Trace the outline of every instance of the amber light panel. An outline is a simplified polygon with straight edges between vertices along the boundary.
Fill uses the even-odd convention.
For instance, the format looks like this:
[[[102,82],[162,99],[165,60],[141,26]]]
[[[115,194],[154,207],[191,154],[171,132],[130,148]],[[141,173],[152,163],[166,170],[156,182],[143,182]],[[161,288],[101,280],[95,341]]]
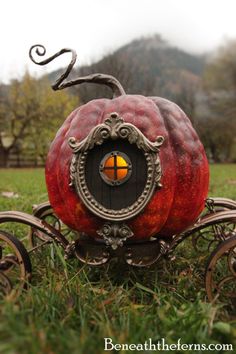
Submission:
[[[103,170],[103,172],[106,176],[107,178],[113,181],[115,180],[115,170],[113,169],[108,169],[106,170],[107,169]]]
[[[128,164],[125,159],[121,156],[110,156],[105,162],[103,172],[109,179],[114,181],[117,180],[121,180],[127,176],[128,172]]]
[[[117,180],[118,180],[122,179],[126,177],[128,172],[128,165],[126,161],[123,157],[119,156],[117,156],[117,167],[122,167],[122,169],[117,169]]]
[[[115,164],[115,157],[113,156],[110,157],[109,156],[105,162],[104,166],[105,168],[109,167],[110,168],[114,168]]]

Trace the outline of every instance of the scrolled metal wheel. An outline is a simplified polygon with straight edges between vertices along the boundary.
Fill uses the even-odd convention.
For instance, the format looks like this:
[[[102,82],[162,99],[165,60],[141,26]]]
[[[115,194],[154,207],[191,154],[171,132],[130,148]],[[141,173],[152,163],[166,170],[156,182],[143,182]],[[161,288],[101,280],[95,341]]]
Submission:
[[[14,298],[18,296],[22,290],[27,288],[27,285],[30,280],[31,275],[32,271],[31,262],[27,251],[21,241],[14,236],[8,232],[0,230],[0,293],[4,295],[10,295]]]
[[[201,230],[192,235],[191,241],[192,239],[192,245],[196,253],[200,255],[204,255],[208,254],[218,245],[221,240],[217,238],[217,234],[212,226],[205,229]]]
[[[5,274],[0,271],[0,295],[4,294],[3,295],[5,296],[9,294],[12,290],[12,285],[10,280]]]
[[[28,235],[30,246],[34,248],[41,245],[49,243],[52,241],[50,237],[46,234],[36,228],[32,227],[31,227]],[[33,215],[37,217],[42,220],[45,220],[54,214],[51,207],[49,203],[45,202],[41,204],[33,207]]]
[[[232,217],[231,219],[223,223],[216,219],[214,223],[207,227],[200,230],[193,234],[192,241],[193,246],[195,250],[199,253],[204,254],[208,253],[214,250],[218,244],[234,234],[236,234],[236,223],[235,218]],[[206,206],[205,211],[198,221],[198,223],[202,224],[206,220],[212,215],[220,215],[223,211],[232,210],[236,210],[236,202],[230,199],[224,198],[208,198],[206,201]]]
[[[52,240],[50,236],[34,227],[31,227],[31,228],[28,235],[29,239],[30,246],[34,248],[43,246],[44,244],[48,244],[52,242]],[[61,231],[60,222],[53,214],[49,214],[39,219],[46,221],[48,224],[53,226],[56,230]]]
[[[221,222],[220,224],[218,220],[216,220],[212,225],[202,229],[193,234],[192,239],[192,244],[196,252],[200,254],[206,254],[213,251],[219,244],[232,236],[236,235],[236,226],[235,219],[231,220],[226,222]]]
[[[46,222],[66,237],[71,235],[70,234],[74,232],[61,222],[61,221],[54,213],[49,203],[50,202],[46,202],[34,207],[34,211],[33,214],[38,218]],[[52,238],[45,233],[37,229],[38,228],[31,227],[28,235],[30,246],[33,248],[40,248],[45,245],[48,244],[52,243]]]
[[[236,201],[226,198],[217,197],[215,198],[209,197],[211,198],[206,199],[205,206],[205,208],[201,216],[201,220],[202,219],[208,215],[215,213],[213,214],[226,210],[236,210]]]
[[[207,263],[205,277],[205,284],[207,295],[210,301],[212,301],[217,298],[223,302],[229,304],[231,308],[235,311],[236,301],[236,236],[232,236],[221,243],[212,253]]]

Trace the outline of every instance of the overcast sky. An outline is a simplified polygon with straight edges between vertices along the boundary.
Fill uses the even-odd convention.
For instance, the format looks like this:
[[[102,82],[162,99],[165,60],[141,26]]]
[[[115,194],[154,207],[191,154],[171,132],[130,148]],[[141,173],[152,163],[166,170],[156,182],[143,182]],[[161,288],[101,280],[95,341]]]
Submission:
[[[228,39],[236,38],[236,0],[91,0],[2,0],[0,7],[0,81],[5,82],[13,77],[20,77],[27,67],[33,73],[42,74],[67,64],[68,60],[60,59],[48,65],[47,69],[43,67],[38,67],[29,61],[28,54],[29,47],[36,43],[44,44],[48,50],[48,56],[64,47],[74,48],[77,52],[79,62],[83,64],[99,59],[102,55],[113,50],[135,38],[145,35],[151,35],[157,33],[161,34],[169,43],[192,52],[201,53],[212,50]]]

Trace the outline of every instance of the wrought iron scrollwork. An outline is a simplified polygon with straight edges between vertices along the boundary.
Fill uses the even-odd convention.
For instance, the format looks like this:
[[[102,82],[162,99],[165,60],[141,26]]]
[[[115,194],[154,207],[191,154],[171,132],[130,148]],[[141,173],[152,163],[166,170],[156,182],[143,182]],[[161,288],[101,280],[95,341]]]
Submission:
[[[236,202],[215,198],[214,203],[214,208],[208,209],[194,226],[190,228],[180,235],[176,235],[169,239],[156,238],[146,241],[134,242],[131,237],[132,231],[123,223],[105,224],[101,230],[101,235],[104,239],[92,239],[82,234],[72,241],[68,241],[63,232],[62,225],[59,219],[55,217],[50,225],[47,218],[53,216],[53,211],[48,202],[35,207],[33,216],[19,212],[0,212],[0,223],[12,221],[28,225],[32,228],[35,238],[47,243],[54,239],[64,250],[66,258],[75,257],[83,263],[95,266],[103,265],[108,262],[114,257],[136,267],[146,267],[156,263],[162,255],[169,256],[175,250],[176,246],[186,239],[201,231],[202,240],[206,245],[205,256],[210,255],[206,265],[205,280],[206,291],[210,301],[219,299],[235,310],[236,302]],[[26,287],[31,277],[31,265],[29,253],[40,245],[35,246],[27,252],[21,241],[7,231],[0,231],[0,294],[16,297]],[[119,242],[123,243],[123,247],[116,247]],[[106,239],[110,242],[106,245]]]
[[[212,253],[208,261],[206,269],[205,280],[206,291],[209,299],[211,301],[217,298],[231,306],[235,312],[236,302],[236,235],[231,237],[220,243],[216,249]]]
[[[38,205],[34,205],[33,208],[33,215],[39,219],[44,221],[49,225],[50,225],[65,237],[71,236],[73,235],[74,237],[74,232],[65,225],[62,222],[55,214],[49,202],[45,202],[43,203]],[[34,249],[40,248],[42,246],[47,244],[52,243],[53,240],[51,236],[35,227],[31,227],[28,236],[30,244],[30,246]]]
[[[19,295],[20,292],[27,287],[27,285],[30,280],[32,270],[31,263],[28,253],[25,248],[23,244],[13,235],[8,232],[0,230],[0,292],[5,295],[9,295],[14,298]]]
[[[103,265],[110,261],[114,257],[132,266],[141,268],[150,266],[156,263],[160,257],[168,252],[168,246],[165,241],[161,240],[154,239],[146,241],[134,242],[128,240],[124,243],[122,247],[111,247],[103,241],[99,240],[94,241],[88,238],[76,240],[75,247],[75,253],[77,258],[83,263],[93,266]]]
[[[97,231],[97,234],[102,237],[107,245],[111,246],[114,250],[118,248],[118,247],[122,247],[125,241],[129,238],[133,236],[133,232],[132,231],[126,224],[122,223],[123,224],[115,223],[111,223],[107,222],[109,223],[105,223],[101,229]]]
[[[206,254],[210,252],[215,248],[222,242],[236,233],[236,220],[235,218],[236,214],[234,210],[236,209],[236,202],[225,198],[210,198],[206,200],[206,211],[196,224],[198,228],[202,225],[205,226],[194,233],[192,238],[192,242],[194,249],[198,252],[204,253]]]
[[[40,248],[44,245],[54,241],[59,244],[65,251],[69,243],[69,242],[61,232],[59,229],[49,224],[44,220],[32,215],[16,211],[9,211],[5,212],[0,212],[0,225],[9,222],[13,222],[30,226],[31,230],[30,234],[32,246],[33,248],[27,250],[21,241],[13,235],[6,231],[0,230],[0,292],[5,295],[9,295],[14,298],[20,294],[21,290],[27,287],[31,277],[31,264],[29,254],[33,251]],[[48,203],[44,203],[35,210],[36,214],[46,217],[48,213],[52,213],[51,207]],[[41,242],[36,243],[36,238]]]

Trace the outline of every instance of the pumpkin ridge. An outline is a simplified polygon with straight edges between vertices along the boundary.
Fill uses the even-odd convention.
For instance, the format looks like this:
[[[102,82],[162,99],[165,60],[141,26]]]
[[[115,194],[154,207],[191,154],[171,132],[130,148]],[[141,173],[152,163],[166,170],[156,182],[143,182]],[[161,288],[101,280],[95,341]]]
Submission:
[[[146,231],[150,237],[156,235],[161,230],[167,219],[167,212],[170,207],[170,196],[172,193],[171,182],[173,173],[166,162],[168,159],[168,152],[169,146],[168,138],[169,134],[166,128],[158,106],[151,98],[142,96],[146,105],[140,107],[139,114],[133,124],[138,127],[147,138],[154,142],[158,134],[165,137],[164,145],[160,150],[160,156],[162,169],[166,169],[166,175],[164,172],[162,179],[164,178],[163,183],[163,189],[155,191],[151,199],[141,214],[135,219],[131,220],[128,224],[134,231],[136,238],[143,238]],[[144,111],[146,118],[150,118],[147,125],[148,129],[147,132],[143,130],[145,124],[142,120],[142,111]],[[140,96],[136,98],[140,99]],[[141,126],[139,125],[141,120]],[[168,144],[166,147],[165,144]]]
[[[169,131],[173,132],[171,136],[172,144],[176,148],[174,152],[176,157],[176,182],[177,182],[172,206],[167,224],[163,227],[163,234],[169,235],[175,228],[175,233],[181,232],[184,227],[188,226],[197,219],[204,206],[204,202],[207,192],[208,179],[207,176],[208,165],[204,149],[189,119],[181,109],[176,105],[174,105],[175,111],[171,105],[163,99],[164,107],[160,107],[163,116],[166,116],[166,120]],[[192,141],[196,139],[199,144],[193,144]],[[189,196],[186,195],[188,191]]]
[[[173,148],[171,135],[169,132],[167,119],[166,121],[164,112],[161,107],[156,105],[161,113],[160,116],[162,117],[163,121],[167,134],[167,138],[164,139],[167,139],[168,137],[169,147],[172,153],[172,157],[173,157],[176,168],[174,170],[174,191],[173,189],[171,204],[166,217],[165,223],[163,223],[162,228],[164,228],[168,219],[174,203],[174,197],[175,199],[177,180],[177,176],[176,171],[177,165],[176,160],[177,162],[176,154]],[[155,104],[155,101],[154,102]]]
[[[58,158],[57,157],[55,167],[55,171],[57,183],[60,198],[62,207],[63,209],[63,221],[65,215],[65,223],[69,224],[67,220],[69,220],[70,219],[69,214],[69,209],[64,207],[66,203],[65,202],[62,195],[60,185],[61,187],[61,180],[59,176],[60,169],[59,167],[60,159]],[[63,142],[64,142],[73,120],[78,113],[80,109],[81,108],[78,108],[72,112],[71,115],[71,119],[68,119],[68,121],[67,128],[61,133],[62,139],[60,139],[61,143],[58,151],[58,156],[61,156],[62,149],[63,147]],[[66,126],[66,120],[62,126],[63,127],[65,123]],[[61,219],[61,215],[58,213],[60,217]],[[57,145],[57,147],[59,143],[58,141]]]
[[[175,197],[177,193],[177,175],[176,171],[177,171],[179,166],[178,161],[178,157],[176,152],[173,147],[173,140],[174,140],[169,133],[169,126],[168,121],[169,120],[165,119],[165,115],[167,112],[167,110],[162,110],[160,106],[160,110],[163,117],[164,123],[169,135],[170,145],[171,150],[173,154],[174,162],[175,166],[174,173],[175,178],[174,189],[172,196],[171,206],[169,209],[165,224],[163,226],[163,230],[168,222],[168,220],[174,205]]]

